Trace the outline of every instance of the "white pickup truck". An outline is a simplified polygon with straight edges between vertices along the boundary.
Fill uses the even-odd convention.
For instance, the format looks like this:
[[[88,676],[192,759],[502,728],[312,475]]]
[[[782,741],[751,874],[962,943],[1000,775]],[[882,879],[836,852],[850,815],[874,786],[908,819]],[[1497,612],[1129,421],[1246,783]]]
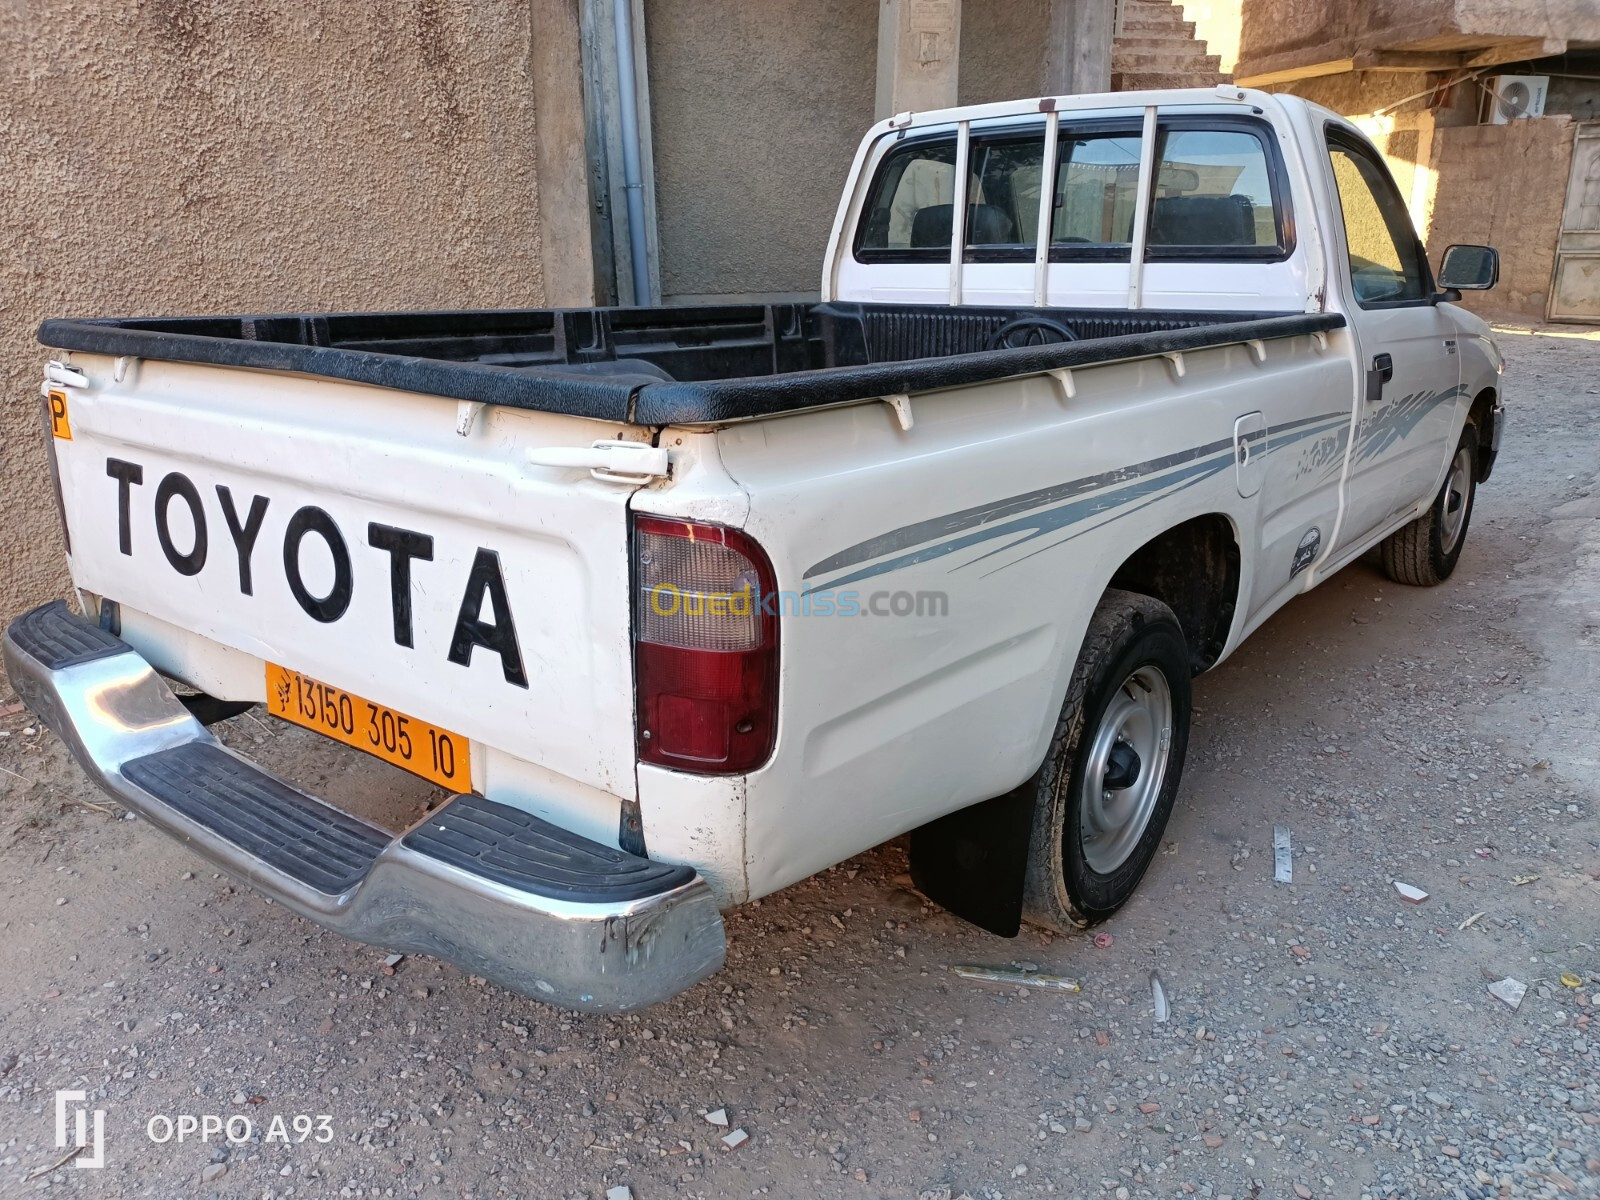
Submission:
[[[1483,322],[1449,301],[1497,276],[1492,249],[1451,247],[1436,281],[1381,157],[1353,125],[1302,100],[1230,88],[1039,99],[898,116],[871,128],[857,152],[829,242],[818,303],[723,307],[48,320],[45,424],[81,616],[59,601],[21,616],[4,635],[10,683],[108,792],[242,881],[351,939],[445,958],[529,996],[578,1009],[634,1009],[690,987],[724,961],[722,912],[908,831],[917,884],[956,912],[1007,935],[1025,919],[1062,930],[1100,921],[1129,899],[1158,845],[1177,793],[1190,725],[1191,676],[1217,664],[1279,607],[1376,545],[1395,580],[1433,585],[1451,574],[1501,433],[1501,358]],[[205,723],[250,704],[425,777],[441,789],[429,816],[408,829],[383,828],[292,786],[219,743]]]

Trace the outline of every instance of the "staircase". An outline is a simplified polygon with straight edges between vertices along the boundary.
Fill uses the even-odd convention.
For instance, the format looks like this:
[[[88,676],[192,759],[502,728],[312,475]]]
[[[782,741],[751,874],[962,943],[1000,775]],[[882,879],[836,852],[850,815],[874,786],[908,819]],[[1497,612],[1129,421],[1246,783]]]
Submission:
[[[1167,0],[1121,0],[1121,28],[1113,43],[1111,87],[1113,91],[1200,87],[1212,87],[1229,80],[1221,71],[1219,57],[1207,54],[1205,42],[1195,38],[1195,24],[1184,20],[1182,7]]]

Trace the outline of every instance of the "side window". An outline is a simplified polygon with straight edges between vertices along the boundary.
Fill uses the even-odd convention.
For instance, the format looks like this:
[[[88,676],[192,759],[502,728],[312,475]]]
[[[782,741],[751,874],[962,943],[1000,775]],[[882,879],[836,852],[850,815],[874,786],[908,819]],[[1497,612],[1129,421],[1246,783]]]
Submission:
[[[907,257],[937,259],[947,257],[952,235],[955,171],[955,140],[952,135],[898,146],[882,163],[857,249],[867,251],[925,251]],[[968,150],[966,245],[973,248],[1007,249],[1031,256],[1036,234],[1043,147],[1042,130],[1032,134],[973,135]]]
[[[882,162],[872,198],[865,214],[858,249],[872,251],[944,248],[947,255],[951,237],[956,145],[953,135],[901,145],[893,150]]]
[[[1163,131],[1159,140],[1148,237],[1150,247],[1280,247],[1282,243],[1265,145],[1255,134],[1235,129],[1177,129]]]
[[[1369,153],[1330,137],[1329,153],[1343,217],[1353,289],[1358,305],[1422,300],[1426,294],[1426,272],[1408,215],[1386,171]]]
[[[970,171],[966,241],[967,247],[1006,247],[1026,250],[1030,258],[1036,242],[1040,182],[1044,142],[1042,130],[1035,130],[1032,136],[988,137],[973,136],[969,148]]]
[[[1052,226],[1052,244],[1130,245],[1132,238],[1142,140],[1138,134],[1075,136],[1064,133],[1059,147],[1057,206]]]

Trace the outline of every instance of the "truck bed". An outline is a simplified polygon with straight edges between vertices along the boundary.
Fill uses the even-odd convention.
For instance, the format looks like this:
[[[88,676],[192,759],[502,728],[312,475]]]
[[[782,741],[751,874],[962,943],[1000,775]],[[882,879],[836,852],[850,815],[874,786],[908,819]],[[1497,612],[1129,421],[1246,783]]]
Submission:
[[[836,302],[687,308],[604,308],[47,320],[37,337],[47,347],[93,353],[300,373],[459,399],[643,426],[717,424],[1156,354],[1326,331],[1346,323],[1335,313],[1231,313],[1146,310],[904,306]],[[988,350],[994,332],[1020,316],[1039,316],[1062,324],[1077,334],[1076,341]]]

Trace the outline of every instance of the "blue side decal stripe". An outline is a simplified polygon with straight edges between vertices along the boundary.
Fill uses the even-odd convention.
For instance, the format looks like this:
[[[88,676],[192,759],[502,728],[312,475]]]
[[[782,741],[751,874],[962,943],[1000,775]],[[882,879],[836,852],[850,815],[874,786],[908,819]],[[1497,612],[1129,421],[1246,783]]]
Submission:
[[[804,574],[807,579],[921,542],[933,543],[806,587],[807,592],[830,590],[948,555],[988,541],[1012,539],[960,567],[972,565],[1061,529],[1127,506],[1130,513],[1146,506],[1157,493],[1165,495],[1185,489],[1225,470],[1233,461],[1233,442],[1228,439],[1107,473],[1041,489],[898,529],[848,548],[817,563]],[[1348,425],[1349,415],[1342,412],[1294,420],[1264,431],[1269,439],[1266,453]],[[1096,493],[1062,503],[1050,503],[1091,489]],[[996,522],[996,517],[1014,514],[1023,511],[1015,520]],[[1045,545],[1018,557],[1017,562],[1050,546]],[[953,537],[947,535],[964,528],[972,530]],[[1076,534],[1049,543],[1054,546]]]

